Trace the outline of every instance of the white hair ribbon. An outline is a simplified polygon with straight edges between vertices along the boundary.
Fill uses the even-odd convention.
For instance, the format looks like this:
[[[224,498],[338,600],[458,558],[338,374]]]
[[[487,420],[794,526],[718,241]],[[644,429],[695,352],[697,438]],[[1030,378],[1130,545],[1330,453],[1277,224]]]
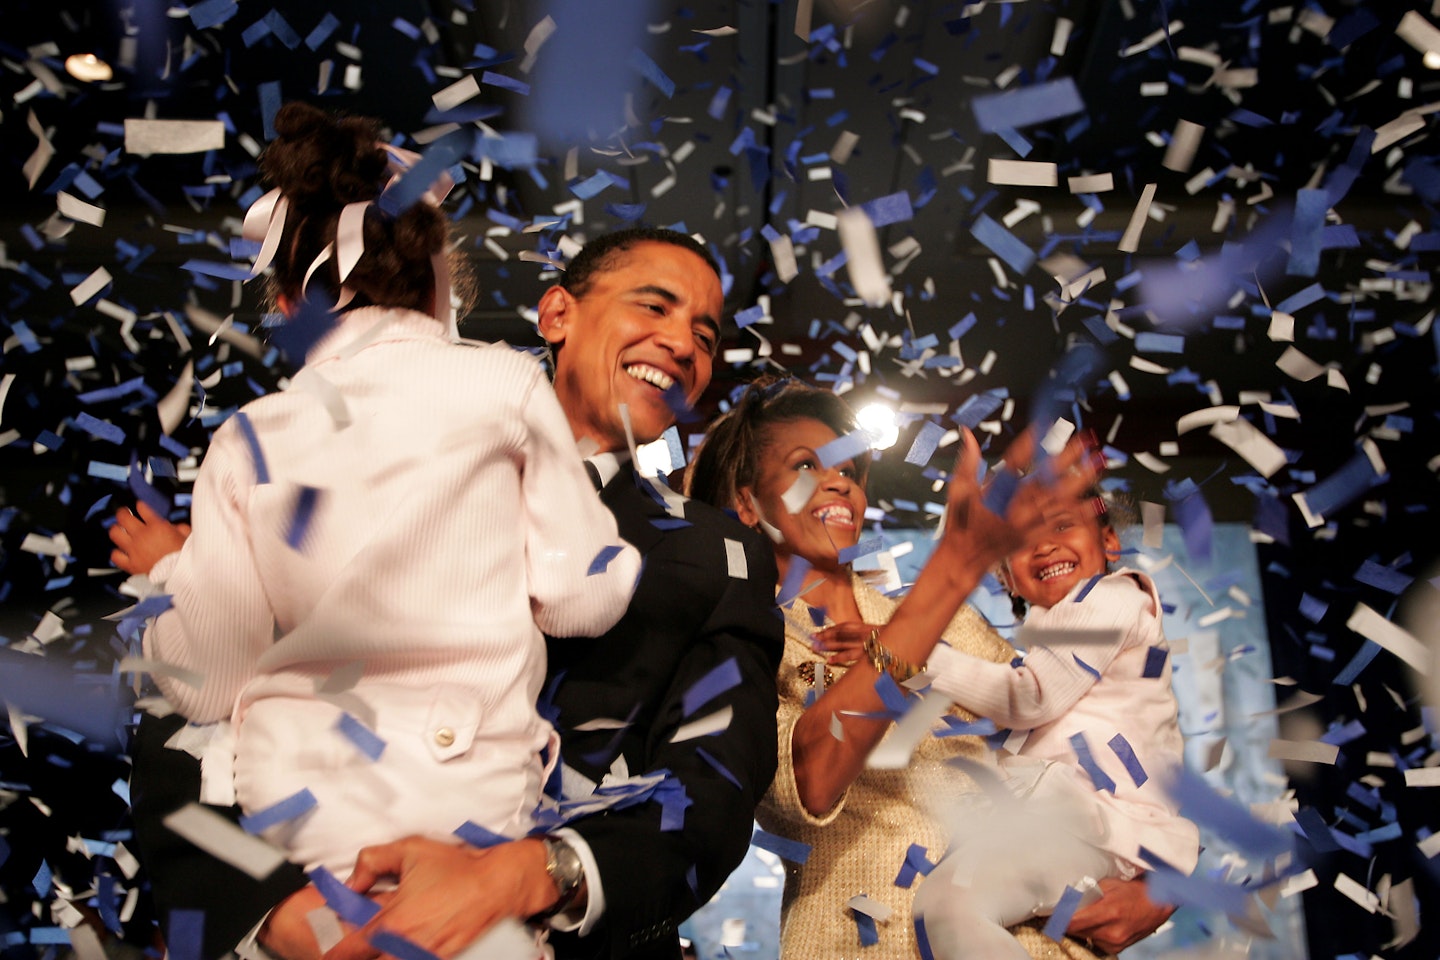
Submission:
[[[334,251],[334,243],[326,245],[324,249],[320,252],[307,269],[302,280],[301,289],[302,298],[308,286],[308,282],[313,274],[323,263],[327,261]]]
[[[257,199],[247,210],[242,224],[242,238],[259,243],[265,238],[274,208],[281,195],[279,188],[274,188]]]
[[[336,256],[339,281],[342,285],[364,252],[363,226],[365,212],[373,201],[361,201],[348,204],[343,208],[339,217],[336,236]]]
[[[273,260],[280,243],[288,210],[288,201],[283,195],[274,203],[273,212],[266,230],[261,248],[247,278],[252,279],[259,275]]]

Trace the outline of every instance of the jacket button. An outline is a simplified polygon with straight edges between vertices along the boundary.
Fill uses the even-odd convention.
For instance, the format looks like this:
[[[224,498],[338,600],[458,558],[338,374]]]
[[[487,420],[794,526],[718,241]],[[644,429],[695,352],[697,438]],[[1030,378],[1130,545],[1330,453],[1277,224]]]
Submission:
[[[448,747],[454,744],[456,737],[455,733],[451,728],[445,727],[441,727],[434,732],[434,742],[441,747]]]

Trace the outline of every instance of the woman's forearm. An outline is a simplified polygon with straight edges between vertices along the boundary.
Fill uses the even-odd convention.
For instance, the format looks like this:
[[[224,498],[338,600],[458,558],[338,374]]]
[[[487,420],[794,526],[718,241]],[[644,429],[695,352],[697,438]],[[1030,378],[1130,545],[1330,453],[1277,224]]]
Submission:
[[[888,730],[889,721],[850,715],[879,712],[885,707],[874,687],[879,675],[867,659],[857,662],[799,717],[792,733],[791,749],[797,790],[803,805],[813,815],[821,815],[831,809],[865,766],[866,759]],[[879,627],[878,641],[897,658],[919,666],[923,664],[966,598],[978,584],[986,568],[964,556],[957,545],[942,543],[888,623]],[[838,723],[843,731],[843,738],[837,738],[832,728]]]

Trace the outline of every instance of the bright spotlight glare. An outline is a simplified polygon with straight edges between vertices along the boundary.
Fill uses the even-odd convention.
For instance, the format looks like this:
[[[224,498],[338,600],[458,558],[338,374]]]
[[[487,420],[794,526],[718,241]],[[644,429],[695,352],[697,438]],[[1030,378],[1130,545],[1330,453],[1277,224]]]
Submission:
[[[113,76],[113,71],[109,64],[92,53],[70,55],[65,62],[65,69],[72,77],[85,82],[103,82],[111,80]]]
[[[1423,57],[1424,66],[1430,69],[1440,69],[1440,51],[1430,50],[1425,53]]]
[[[883,450],[895,444],[899,434],[895,411],[885,404],[877,402],[868,405],[858,411],[856,415],[859,424],[871,438],[872,449]]]

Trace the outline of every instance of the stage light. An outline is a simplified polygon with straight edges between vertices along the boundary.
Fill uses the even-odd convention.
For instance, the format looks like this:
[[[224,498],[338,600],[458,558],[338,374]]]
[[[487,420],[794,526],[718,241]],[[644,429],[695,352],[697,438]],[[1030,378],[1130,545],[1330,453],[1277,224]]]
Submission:
[[[110,65],[104,60],[92,53],[70,55],[65,62],[66,72],[76,79],[86,82],[103,82],[111,80],[113,76],[113,71]]]
[[[899,434],[895,411],[885,404],[877,402],[868,405],[858,411],[856,415],[859,424],[871,438],[873,449],[884,450],[893,445],[898,438]]]
[[[1423,57],[1423,64],[1430,69],[1440,69],[1440,51],[1431,50],[1426,52]]]

